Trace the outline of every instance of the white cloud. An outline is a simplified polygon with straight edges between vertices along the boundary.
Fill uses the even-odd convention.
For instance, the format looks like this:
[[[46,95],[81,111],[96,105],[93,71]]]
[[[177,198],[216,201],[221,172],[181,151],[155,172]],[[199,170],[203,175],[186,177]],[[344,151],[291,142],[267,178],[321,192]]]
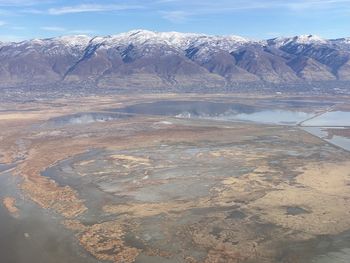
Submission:
[[[83,29],[68,29],[63,27],[55,26],[42,26],[44,27],[40,27],[40,29],[45,31],[61,33],[67,35],[86,35],[93,34],[94,32],[93,30]]]
[[[28,6],[32,5],[43,4],[51,2],[52,1],[42,0],[0,0],[0,6]]]
[[[72,14],[77,13],[96,12],[103,12],[118,11],[134,9],[138,9],[142,7],[141,6],[135,5],[111,5],[91,4],[80,4],[82,5],[71,6],[67,6],[56,8],[51,8],[48,10],[49,14],[53,15],[57,15]]]
[[[186,11],[187,10],[194,14],[217,13],[243,10],[264,9],[287,9],[291,10],[302,9],[326,9],[324,8],[340,9],[349,8],[350,0],[278,0],[215,0],[217,1],[209,0],[203,0],[199,1],[195,0],[192,1],[188,0],[159,0],[155,2],[155,5],[160,6],[164,8],[173,9]]]
[[[62,32],[66,31],[66,29],[62,27],[52,26],[46,26],[39,28],[46,31],[58,32]]]
[[[184,11],[164,11],[160,13],[162,13],[163,17],[164,18],[174,23],[181,23],[186,22],[191,15],[192,14]]]
[[[307,14],[313,11],[322,11],[326,10],[346,13],[350,8],[350,0],[269,0],[215,0],[217,1],[209,0],[158,0],[153,3],[153,8],[162,14],[163,18],[174,23],[188,22],[189,18],[202,17],[207,15],[232,14],[239,11],[260,10],[274,10],[277,12],[280,10],[301,13],[303,12]]]
[[[55,26],[44,26],[39,28],[42,30],[52,32],[60,32],[64,34],[74,34],[72,35],[81,34],[86,35],[94,33],[94,31],[93,30],[83,29],[68,29],[63,27]]]
[[[32,9],[24,9],[19,11],[20,13],[29,14],[45,14],[46,12],[42,10],[36,9],[30,8]]]
[[[71,5],[63,6],[59,4],[64,1],[54,0],[0,0],[0,6],[21,6],[25,7],[14,12],[20,13],[41,14],[59,15],[94,12],[109,12],[140,9],[147,9],[147,11],[156,14],[161,14],[163,18],[175,23],[179,23],[187,21],[191,16],[211,14],[232,13],[240,10],[269,9],[282,9],[301,12],[303,10],[308,11],[318,9],[327,9],[343,11],[350,8],[350,0],[258,0],[168,0],[133,0],[125,1],[126,4],[115,4],[116,0],[104,0],[96,1],[85,0],[73,1],[78,5]]]
[[[70,30],[69,29],[68,34],[78,34],[87,35],[95,33],[95,31],[91,30],[86,30],[82,29],[82,30],[77,29],[75,30]]]
[[[307,1],[292,1],[289,3],[285,3],[285,6],[290,9],[295,10],[319,9],[324,9],[333,8],[340,9],[348,7],[350,3],[350,0],[311,0]]]

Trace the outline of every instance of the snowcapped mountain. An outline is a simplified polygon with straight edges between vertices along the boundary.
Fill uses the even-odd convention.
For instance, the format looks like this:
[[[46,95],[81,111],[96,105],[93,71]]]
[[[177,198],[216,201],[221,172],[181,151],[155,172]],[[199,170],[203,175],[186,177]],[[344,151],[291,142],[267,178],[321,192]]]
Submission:
[[[292,38],[287,38],[281,37],[269,40],[270,44],[272,44],[278,47],[289,45],[291,44],[296,45],[319,45],[326,44],[329,42],[328,41],[318,36],[314,35],[299,35],[301,36],[290,37]]]
[[[314,35],[305,35],[286,38],[277,38],[261,41],[255,41],[236,36],[214,36],[202,34],[171,32],[156,32],[144,30],[134,30],[123,34],[101,37],[91,37],[82,35],[68,36],[46,39],[36,39],[14,43],[0,43],[0,86],[4,87],[15,86],[48,84],[58,83],[70,85],[88,85],[102,87],[152,87],[159,88],[171,86],[182,87],[224,87],[233,86],[239,83],[297,83],[323,81],[350,81],[350,38],[327,40]]]

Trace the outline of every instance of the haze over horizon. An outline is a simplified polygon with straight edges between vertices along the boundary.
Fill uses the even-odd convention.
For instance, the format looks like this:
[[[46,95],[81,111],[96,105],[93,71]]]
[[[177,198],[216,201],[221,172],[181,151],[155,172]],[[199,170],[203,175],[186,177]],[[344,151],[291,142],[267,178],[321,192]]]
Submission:
[[[160,32],[171,31],[201,33],[213,35],[237,35],[253,39],[266,39],[281,36],[290,36],[306,34],[313,34],[325,38],[336,38],[349,37],[347,26],[350,22],[350,0],[312,0],[308,1],[296,0],[289,1],[273,0],[264,1],[258,0],[247,1],[237,0],[200,1],[170,0],[142,0],[121,1],[105,0],[97,1],[75,0],[71,1],[65,0],[0,0],[0,41],[18,41],[26,39],[53,37],[63,35],[85,34],[90,35],[112,35],[140,28]]]

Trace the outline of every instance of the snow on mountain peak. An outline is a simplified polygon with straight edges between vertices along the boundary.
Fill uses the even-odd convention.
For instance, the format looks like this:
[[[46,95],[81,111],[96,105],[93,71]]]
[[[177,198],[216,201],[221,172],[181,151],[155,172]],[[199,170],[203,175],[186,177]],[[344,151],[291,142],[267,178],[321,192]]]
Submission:
[[[287,37],[280,37],[269,40],[267,41],[274,43],[275,46],[280,47],[289,44],[300,44],[304,45],[313,44],[326,44],[327,42],[328,41],[316,35],[299,35],[301,36]]]
[[[89,42],[91,39],[92,38],[86,35],[72,35],[70,36],[63,36],[55,38],[55,40],[62,43],[63,44],[70,46],[86,46]]]
[[[350,37],[348,38],[342,38],[330,40],[333,42],[336,42],[344,44],[350,44]]]
[[[250,41],[242,37],[236,36],[214,36],[202,34],[194,33],[168,32],[157,32],[145,30],[133,30],[128,32],[110,36],[106,37],[100,37],[94,38],[94,42],[101,42],[106,46],[127,45],[131,44],[136,45],[145,45],[143,44],[154,45],[161,44],[169,46],[170,48],[181,49],[185,49],[195,45],[196,46],[202,45],[206,44],[213,47],[220,48],[229,49],[233,46],[244,44]]]
[[[295,42],[299,43],[300,44],[307,44],[320,43],[324,43],[328,42],[324,39],[316,35],[299,35],[301,36],[294,37]]]
[[[136,44],[146,44],[144,43],[154,44],[161,43],[171,45],[180,45],[187,40],[200,35],[188,33],[170,32],[157,32],[145,30],[133,30],[128,32],[115,35],[110,37],[110,41],[130,42]]]
[[[253,44],[262,45],[272,45],[277,48],[288,45],[302,45],[315,45],[332,44],[349,49],[350,42],[350,38],[345,38],[333,40],[326,40],[316,35],[303,35],[291,37],[281,37],[263,41],[256,41],[233,35],[221,36],[193,33],[169,32],[158,32],[140,29],[109,36],[99,36],[92,38],[85,35],[81,35],[63,36],[54,38],[42,39],[34,39],[12,44],[17,45],[22,45],[29,49],[33,48],[38,49],[42,48],[54,52],[63,52],[64,47],[70,50],[82,51],[90,45],[97,45],[101,48],[126,48],[131,44],[143,50],[142,52],[148,52],[154,50],[168,52],[178,51],[185,52],[192,50],[196,56],[205,56],[214,52],[223,51],[228,52],[232,52],[246,45]],[[0,45],[7,45],[10,43],[3,43]]]

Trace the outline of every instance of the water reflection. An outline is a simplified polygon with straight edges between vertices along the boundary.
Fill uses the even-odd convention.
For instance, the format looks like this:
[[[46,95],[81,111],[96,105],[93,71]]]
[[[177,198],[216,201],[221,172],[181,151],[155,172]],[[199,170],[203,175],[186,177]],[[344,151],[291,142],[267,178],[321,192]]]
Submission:
[[[304,126],[324,126],[322,127],[328,126],[326,127],[335,126],[350,126],[350,112],[342,111],[333,111],[331,112],[327,112],[315,118],[310,120],[303,123]]]
[[[342,130],[346,128],[338,127],[303,127],[303,131],[304,130],[334,145],[342,148],[348,151],[350,151],[350,138],[348,137],[336,135],[332,134],[332,130],[337,130],[335,129]]]
[[[280,110],[266,110],[262,111],[258,111],[250,114],[242,113],[235,115],[230,115],[218,118],[224,120],[236,120],[249,121],[261,123],[272,124],[291,125],[295,125],[313,116],[313,114],[309,113],[296,111]]]
[[[314,116],[314,114],[310,112],[305,112],[298,110],[272,109],[272,106],[266,106],[261,107],[236,103],[225,103],[201,101],[157,101],[159,102],[147,103],[143,103],[129,106],[119,109],[113,109],[113,111],[134,114],[143,114],[156,115],[171,116],[181,118],[195,118],[228,121],[245,121],[271,124],[294,125]]]

